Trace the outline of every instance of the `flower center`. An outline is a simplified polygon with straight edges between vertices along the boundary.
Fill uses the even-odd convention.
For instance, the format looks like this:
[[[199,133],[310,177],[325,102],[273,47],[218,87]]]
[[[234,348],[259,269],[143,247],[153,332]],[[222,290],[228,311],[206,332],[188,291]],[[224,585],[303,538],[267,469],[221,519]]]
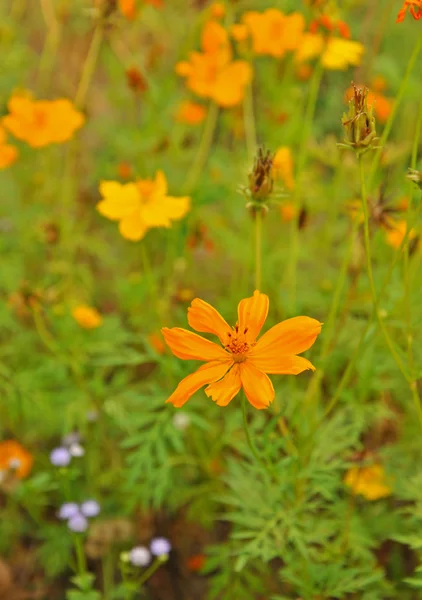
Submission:
[[[243,331],[239,329],[238,323],[231,331],[227,333],[227,344],[225,345],[225,349],[230,352],[235,363],[240,363],[246,361],[249,350],[254,346],[256,342],[248,343],[246,339],[246,335],[249,329],[246,326]]]

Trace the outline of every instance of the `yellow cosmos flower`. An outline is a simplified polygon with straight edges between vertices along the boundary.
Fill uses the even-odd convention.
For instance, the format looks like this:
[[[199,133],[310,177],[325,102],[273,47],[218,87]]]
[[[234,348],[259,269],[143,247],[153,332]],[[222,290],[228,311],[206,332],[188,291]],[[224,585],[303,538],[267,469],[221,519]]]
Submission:
[[[167,182],[163,171],[158,171],[154,180],[150,179],[142,180],[125,184],[121,184],[115,181],[102,181],[99,188],[103,199],[97,206],[97,210],[105,217],[119,222],[119,229],[122,236],[128,240],[137,241],[143,238],[148,230],[155,227],[170,227],[173,220],[179,220],[190,210],[190,197],[172,197],[167,195]]]
[[[9,114],[4,117],[2,121],[4,127],[17,138],[24,141],[34,148],[44,147],[50,144],[66,142],[72,138],[75,131],[84,124],[84,116],[74,108],[73,104],[68,99],[60,99],[49,101],[45,100],[35,101],[29,97],[16,95],[9,100],[8,106]]]
[[[17,148],[7,143],[7,138],[6,133],[0,125],[0,169],[4,169],[8,167],[13,164],[16,160],[18,156]]]
[[[297,355],[307,350],[312,346],[320,332],[322,324],[315,319],[302,316],[289,319],[277,324],[269,330],[257,341],[258,336],[267,317],[269,305],[268,296],[256,290],[253,296],[242,300],[238,306],[238,320],[235,327],[230,327],[218,311],[209,304],[198,298],[193,300],[188,310],[188,323],[196,331],[215,334],[219,339],[222,346],[208,340],[190,331],[180,328],[163,328],[162,332],[167,343],[174,355],[181,359],[207,361],[199,369],[181,381],[167,401],[178,407],[183,406],[195,392],[206,385],[205,394],[220,406],[225,406],[243,389],[250,404],[258,409],[267,408],[273,400],[275,394],[273,386],[267,374],[289,374],[296,375],[308,369],[315,370],[314,366],[306,359]]]
[[[353,467],[348,470],[345,476],[344,481],[345,485],[349,487],[355,495],[361,495],[370,500],[376,500],[391,495],[392,491],[389,485],[388,485],[383,467],[379,464],[375,464],[367,467]]]
[[[75,320],[82,328],[89,329],[93,329],[99,327],[102,323],[103,320],[101,315],[95,308],[85,305],[79,305],[72,310],[72,315]]]
[[[253,51],[257,54],[264,55],[269,55],[278,58],[282,57],[286,51],[295,50],[300,44],[305,26],[304,16],[297,12],[287,15],[276,9],[272,8],[261,13],[254,11],[246,12],[241,19],[251,33]]]
[[[189,61],[183,61],[176,64],[176,73],[186,78],[186,84],[189,89],[199,96],[209,98],[221,107],[231,107],[240,103],[243,99],[246,87],[252,79],[252,68],[246,61],[238,60],[232,62],[232,52],[229,42],[227,31],[217,21],[209,21],[205,26],[202,36],[201,46],[204,52],[190,52]]]
[[[283,146],[278,149],[275,154],[273,161],[273,175],[276,180],[278,179],[282,181],[287,189],[291,191],[294,187],[294,180],[293,173],[294,167],[292,154],[290,148],[286,146]]]
[[[364,51],[364,46],[359,42],[354,41],[334,36],[326,37],[318,33],[306,33],[303,37],[295,56],[296,62],[302,62],[313,58],[320,55],[323,67],[329,70],[345,70],[350,66],[356,66],[360,64]]]

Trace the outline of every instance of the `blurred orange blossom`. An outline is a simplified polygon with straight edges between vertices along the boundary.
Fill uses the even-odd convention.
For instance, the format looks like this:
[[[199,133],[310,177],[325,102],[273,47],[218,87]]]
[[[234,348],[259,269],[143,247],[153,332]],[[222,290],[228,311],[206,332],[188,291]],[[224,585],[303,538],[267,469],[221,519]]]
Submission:
[[[5,131],[0,125],[0,169],[6,168],[13,164],[16,160],[18,156],[18,152],[15,146],[11,145],[7,143],[7,136]]]
[[[24,141],[34,148],[44,147],[50,144],[66,142],[72,138],[75,131],[83,125],[85,119],[82,113],[76,110],[71,102],[67,99],[45,100],[33,100],[30,96],[14,95],[8,102],[9,114],[3,117],[2,124],[9,132],[17,138]]]
[[[124,238],[133,241],[138,241],[143,238],[148,230],[155,227],[171,227],[172,221],[181,219],[190,210],[190,197],[173,197],[167,195],[167,181],[163,171],[158,171],[154,179],[139,180],[125,184],[114,181],[101,181],[99,188],[103,199],[97,205],[97,210],[108,219],[119,222],[119,231]]]
[[[404,19],[408,9],[415,20],[419,20],[422,16],[422,0],[405,0],[402,7],[397,16],[396,22],[402,22]]]
[[[0,443],[0,476],[4,473],[12,473],[19,479],[26,478],[32,469],[33,461],[33,457],[21,444],[14,440],[7,440]]]
[[[227,31],[216,21],[211,20],[206,23],[202,34],[201,45],[203,52],[191,52],[188,61],[182,61],[176,64],[176,73],[186,78],[186,84],[188,88],[200,97],[208,97],[218,105],[224,107],[231,107],[237,105],[243,100],[245,89],[252,79],[252,68],[246,61],[238,60],[232,61],[232,54]]]
[[[100,313],[94,308],[86,305],[80,305],[75,307],[72,311],[72,315],[75,320],[82,328],[89,329],[93,329],[99,327],[102,323],[102,317]]]
[[[194,125],[201,123],[204,119],[206,115],[207,111],[205,107],[195,102],[185,101],[180,104],[176,113],[176,120],[183,123]]]
[[[250,33],[252,40],[252,48],[255,53],[261,55],[269,55],[278,58],[282,57],[286,51],[291,51],[297,49],[300,45],[305,26],[304,16],[300,13],[296,12],[289,15],[286,15],[278,9],[270,8],[261,13],[254,11],[247,12],[242,16],[242,21]],[[236,35],[240,31],[235,29],[233,33]]]
[[[217,335],[223,347],[190,331],[180,328],[163,328],[162,333],[168,345],[175,356],[183,360],[194,360],[207,361],[196,371],[182,380],[167,401],[180,408],[196,392],[206,384],[205,394],[220,406],[227,406],[243,387],[246,397],[251,405],[258,409],[267,408],[273,400],[275,394],[273,386],[267,374],[289,374],[296,375],[308,369],[315,370],[314,366],[306,359],[297,355],[307,350],[312,346],[320,332],[322,324],[315,319],[303,316],[288,319],[276,325],[269,330],[257,341],[256,340],[267,317],[269,305],[268,296],[256,290],[252,297],[241,300],[238,306],[238,320],[235,327],[230,327],[218,311],[205,301],[195,297],[188,309],[188,324],[197,331]]]

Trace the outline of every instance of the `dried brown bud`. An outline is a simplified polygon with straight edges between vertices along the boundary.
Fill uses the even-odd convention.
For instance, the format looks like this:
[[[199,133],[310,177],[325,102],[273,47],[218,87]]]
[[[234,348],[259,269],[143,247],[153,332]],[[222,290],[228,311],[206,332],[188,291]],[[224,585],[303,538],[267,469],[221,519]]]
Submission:
[[[369,90],[365,87],[359,87],[352,83],[354,92],[353,96],[349,102],[349,109],[348,114],[343,114],[342,123],[345,129],[346,135],[345,143],[339,146],[352,148],[359,153],[375,148],[374,143],[377,139],[376,136],[375,119],[373,115],[373,106],[368,106],[367,99]]]

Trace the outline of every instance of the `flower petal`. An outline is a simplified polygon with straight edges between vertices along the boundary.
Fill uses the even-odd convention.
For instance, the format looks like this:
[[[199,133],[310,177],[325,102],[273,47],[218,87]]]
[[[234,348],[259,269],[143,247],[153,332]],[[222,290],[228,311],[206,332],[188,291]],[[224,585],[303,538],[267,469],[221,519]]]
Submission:
[[[299,316],[281,322],[273,327],[264,334],[250,353],[250,357],[254,359],[259,356],[269,357],[267,355],[279,356],[290,356],[295,354],[299,354],[310,348],[313,344],[321,331],[322,323],[312,318],[303,316]]]
[[[132,214],[140,204],[139,194],[135,184],[131,183],[122,185],[118,182],[112,181],[101,181],[99,188],[100,192],[104,199],[97,204],[97,210],[104,216],[112,220],[119,220]]]
[[[267,317],[269,305],[269,297],[255,289],[254,296],[241,300],[238,306],[238,323],[240,331],[243,332],[247,327],[247,339],[253,342],[259,334],[260,331]]]
[[[119,229],[122,236],[127,239],[133,241],[138,241],[143,238],[148,228],[146,224],[142,220],[140,216],[138,210],[122,219],[119,224]]]
[[[206,302],[198,298],[195,298],[188,309],[188,324],[195,330],[200,332],[211,333],[219,337],[220,341],[225,345],[227,341],[227,334],[231,332],[231,328],[216,309]]]
[[[205,388],[205,394],[220,406],[227,406],[232,399],[237,395],[241,388],[240,370],[238,364],[235,364],[221,380],[214,383],[212,383]]]
[[[274,399],[275,393],[272,383],[266,374],[260,371],[247,360],[246,362],[240,363],[240,376],[243,388],[247,398],[251,405],[258,409],[263,409],[268,407]]]
[[[230,358],[230,354],[220,346],[194,333],[182,328],[163,328],[161,330],[167,344],[175,356],[184,360],[200,360],[204,361],[219,360],[226,360]]]
[[[178,408],[184,405],[195,392],[205,385],[215,381],[217,381],[223,377],[229,368],[231,361],[224,362],[218,361],[212,361],[203,365],[196,371],[193,374],[189,375],[180,382],[176,389],[166,402],[171,403]]]
[[[261,371],[268,374],[273,374],[296,375],[306,370],[315,370],[315,368],[310,361],[302,357],[293,355],[285,356],[277,354],[272,354],[268,355],[264,354],[259,354],[253,357],[248,356],[248,362]]]

